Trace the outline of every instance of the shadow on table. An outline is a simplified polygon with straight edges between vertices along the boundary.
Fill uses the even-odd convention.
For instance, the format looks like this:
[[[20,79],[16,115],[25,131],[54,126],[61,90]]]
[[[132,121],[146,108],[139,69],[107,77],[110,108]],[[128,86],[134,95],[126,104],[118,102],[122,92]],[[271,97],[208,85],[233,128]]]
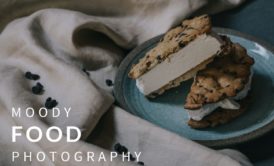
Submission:
[[[255,162],[269,159],[274,157],[274,131],[271,132],[255,140],[251,141],[238,145],[234,146],[236,147],[231,147],[237,149],[246,155],[251,161],[251,162]]]

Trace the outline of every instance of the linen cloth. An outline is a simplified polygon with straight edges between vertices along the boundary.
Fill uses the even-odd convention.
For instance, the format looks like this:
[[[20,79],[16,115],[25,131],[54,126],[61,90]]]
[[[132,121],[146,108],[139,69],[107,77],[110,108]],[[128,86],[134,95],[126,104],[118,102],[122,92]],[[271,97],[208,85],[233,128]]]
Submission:
[[[58,7],[69,8],[86,12],[88,15],[79,12],[60,9],[47,9],[38,11],[29,16],[15,20],[8,24],[0,35],[0,54],[1,58],[0,67],[1,80],[0,81],[1,133],[9,133],[13,125],[20,125],[24,128],[22,136],[16,143],[11,142],[11,134],[4,134],[0,136],[1,151],[1,165],[86,165],[90,164],[84,160],[80,163],[72,160],[65,163],[58,158],[54,163],[48,156],[45,162],[40,162],[35,159],[31,162],[25,162],[18,160],[12,163],[10,155],[12,151],[30,151],[35,153],[41,151],[48,153],[52,151],[86,152],[91,151],[98,155],[102,151],[107,156],[115,143],[119,142],[125,145],[132,151],[142,151],[141,159],[147,165],[245,165],[250,165],[245,156],[238,152],[231,150],[215,151],[169,132],[128,113],[117,106],[113,106],[114,99],[111,94],[112,88],[105,84],[106,79],[114,80],[115,74],[119,64],[128,50],[157,35],[165,32],[184,18],[194,13],[213,13],[230,8],[241,3],[241,1],[233,0],[228,1],[222,0],[214,2],[199,0],[174,0],[168,1],[162,0],[134,1],[119,0],[83,1],[45,1],[43,5],[37,5],[36,8],[50,7],[54,4]],[[84,141],[90,134],[89,143],[82,141],[75,143],[66,143],[65,136],[59,143],[51,143],[43,137],[41,142],[31,143],[25,138],[26,128],[34,125],[41,127],[44,131],[50,126],[59,126],[65,134],[67,126],[78,126],[81,130]],[[28,118],[24,114],[19,118],[11,118],[11,107],[19,107],[23,110],[29,107],[33,107],[37,110],[44,105],[48,97],[58,100],[58,108],[71,107],[70,117],[65,117],[65,112],[58,118],[51,117],[41,118],[36,114],[34,118]],[[137,164],[132,162],[125,163],[119,158],[111,162],[93,162],[92,165],[132,165]],[[45,90],[42,95],[34,95],[30,90],[38,81],[43,85]],[[5,1],[1,7],[6,11],[23,3],[18,1]],[[23,75],[28,71],[39,74],[41,78],[37,81],[28,80]],[[27,8],[17,9],[23,13],[30,10]],[[13,19],[10,15],[5,18],[3,22]],[[31,0],[24,3],[28,4],[38,2]],[[88,75],[82,71],[83,67],[88,71]],[[92,9],[87,13],[88,6]],[[32,133],[33,137],[38,136]]]

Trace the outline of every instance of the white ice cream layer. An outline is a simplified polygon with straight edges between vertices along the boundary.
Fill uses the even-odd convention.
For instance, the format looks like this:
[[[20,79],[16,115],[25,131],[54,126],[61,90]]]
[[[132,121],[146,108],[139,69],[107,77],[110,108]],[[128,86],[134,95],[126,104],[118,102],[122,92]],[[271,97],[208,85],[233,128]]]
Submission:
[[[183,74],[189,71],[206,60],[207,60],[217,53],[220,49],[221,43],[218,39],[210,35],[204,34],[199,36],[179,51],[169,56],[169,57],[136,80],[136,84],[138,88],[144,95],[148,95],[153,92],[159,89],[173,80],[177,78]]]
[[[251,87],[251,82],[253,74],[252,70],[250,75],[248,83],[245,85],[244,89],[239,92],[236,96],[232,98],[228,98],[215,103],[207,104],[202,107],[201,108],[196,110],[192,110],[186,109],[187,113],[188,111],[189,118],[198,121],[202,120],[205,116],[211,113],[219,107],[226,109],[239,109],[241,105],[234,100],[240,100],[246,97]]]

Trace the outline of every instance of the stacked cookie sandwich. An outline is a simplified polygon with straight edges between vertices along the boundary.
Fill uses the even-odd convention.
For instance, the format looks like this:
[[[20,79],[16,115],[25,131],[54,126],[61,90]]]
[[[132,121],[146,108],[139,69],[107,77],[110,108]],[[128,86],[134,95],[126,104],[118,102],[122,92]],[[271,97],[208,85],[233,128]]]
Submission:
[[[171,30],[164,35],[163,39],[140,60],[138,64],[134,65],[129,73],[129,77],[136,80],[136,84],[141,93],[148,97],[155,97],[162,94],[168,89],[179,86],[184,81],[194,77],[194,80],[184,106],[189,115],[189,125],[194,128],[202,128],[219,125],[228,122],[241,114],[245,109],[245,99],[250,88],[252,74],[251,67],[255,61],[248,56],[246,50],[238,44],[234,44],[227,37],[218,35],[211,31],[211,23],[210,19],[206,14],[189,20],[183,21],[181,25]]]
[[[253,73],[251,68],[254,63],[253,59],[249,57],[245,49],[241,45],[232,43],[228,38],[223,36],[222,38],[225,42],[225,48],[219,56],[215,57],[214,61],[208,64],[206,68],[198,72],[195,77],[189,93],[186,98],[186,102],[184,106],[189,115],[190,119],[188,125],[194,128],[203,128],[211,126],[212,127],[226,123],[237,117],[246,110],[248,93],[251,87],[251,82]]]

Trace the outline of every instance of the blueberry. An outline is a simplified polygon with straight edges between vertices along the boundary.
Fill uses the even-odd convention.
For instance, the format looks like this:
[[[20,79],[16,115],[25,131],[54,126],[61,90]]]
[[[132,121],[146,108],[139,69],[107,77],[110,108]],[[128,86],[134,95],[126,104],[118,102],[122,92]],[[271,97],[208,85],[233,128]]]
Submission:
[[[37,80],[40,79],[40,76],[36,74],[32,74],[32,78],[33,80]]]
[[[32,86],[32,93],[38,95],[42,94],[43,90],[43,85],[42,84],[38,82],[33,88]]]
[[[122,154],[121,147],[123,146],[119,143],[118,143],[114,145],[114,149],[117,153]]]
[[[140,161],[139,160],[138,165],[140,165],[144,166],[144,162]]]
[[[52,100],[51,103],[52,108],[57,106],[58,104],[59,103],[55,100]]]
[[[45,106],[47,109],[51,109],[51,100],[48,101],[48,99],[45,104]]]
[[[158,61],[161,61],[162,60],[161,55],[158,55],[157,58]]]
[[[124,146],[120,146],[122,147],[120,149],[122,153],[128,153],[128,149]]]
[[[25,77],[28,79],[32,79],[32,73],[28,71],[28,72],[25,73]]]
[[[130,161],[135,161],[136,159],[137,158],[133,157],[130,153]]]
[[[48,102],[52,100],[52,99],[53,98],[49,97],[45,100]]]
[[[43,86],[39,81],[36,85],[37,87],[42,88],[43,88]]]
[[[41,91],[39,90],[40,89],[34,86],[33,88],[32,86],[32,93],[37,95],[41,94]]]
[[[32,73],[28,71],[28,72],[25,73],[25,77],[28,79],[32,80],[36,80],[40,79],[40,76],[36,74],[32,74]]]
[[[116,145],[115,143],[114,149],[118,154],[127,153],[128,153],[128,149],[124,146],[119,143],[117,143]]]
[[[147,67],[150,67],[151,63],[149,60],[146,64]]]
[[[49,97],[49,99],[48,97],[45,103],[45,107],[48,109],[51,109],[57,106],[58,104],[59,103],[55,100],[51,100],[53,99]]]
[[[108,79],[106,79],[106,85],[109,86],[113,86],[113,84],[112,80]]]

